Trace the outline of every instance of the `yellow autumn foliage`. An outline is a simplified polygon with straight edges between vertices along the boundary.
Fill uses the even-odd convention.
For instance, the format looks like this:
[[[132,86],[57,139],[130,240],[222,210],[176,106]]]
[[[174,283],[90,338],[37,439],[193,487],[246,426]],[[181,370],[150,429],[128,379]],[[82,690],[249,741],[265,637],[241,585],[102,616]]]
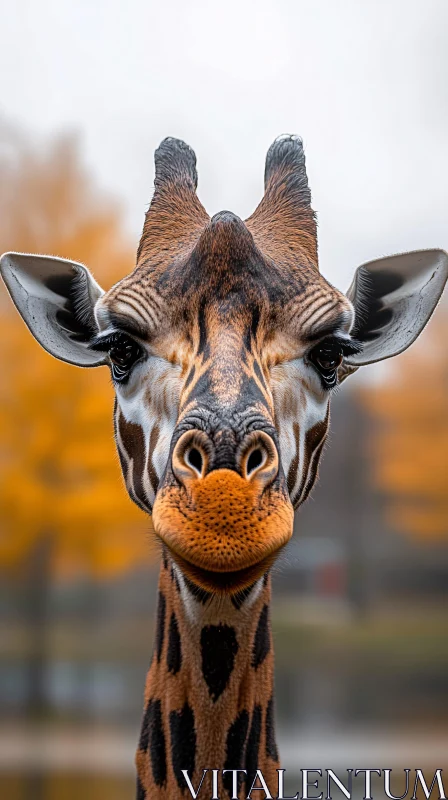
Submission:
[[[394,359],[383,383],[363,391],[362,395],[375,423],[370,436],[370,446],[374,483],[387,497],[388,520],[393,527],[414,537],[434,541],[448,538],[448,348],[448,309],[446,303],[440,306],[420,340],[405,353]]]
[[[34,340],[11,303],[2,284],[0,293],[0,565],[20,564],[41,537],[52,536],[54,565],[58,571],[89,570],[98,575],[108,575],[123,571],[148,558],[150,521],[129,499],[123,484],[114,442],[112,421],[113,393],[107,368],[82,369],[59,362],[44,351]],[[0,134],[0,251],[12,250],[46,253],[73,259],[88,264],[100,284],[107,288],[133,268],[133,253],[123,234],[119,210],[96,190],[88,174],[83,170],[75,140],[68,138],[59,139],[46,149],[33,148],[13,131],[2,128]]]

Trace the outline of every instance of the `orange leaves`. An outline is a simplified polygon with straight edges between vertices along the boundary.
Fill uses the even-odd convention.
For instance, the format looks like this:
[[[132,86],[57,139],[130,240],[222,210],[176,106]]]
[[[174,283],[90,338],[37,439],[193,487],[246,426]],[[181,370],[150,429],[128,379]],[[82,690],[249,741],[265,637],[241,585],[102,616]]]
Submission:
[[[433,541],[446,539],[447,533],[448,505],[448,501],[443,501],[422,508],[402,505],[396,502],[390,509],[388,515],[390,522],[395,529],[407,531],[411,536],[419,539],[424,538],[430,539]]]
[[[448,537],[448,351],[446,344],[448,337],[448,308],[441,306],[420,340],[406,353],[393,360],[387,381],[383,384],[363,391],[363,400],[376,422],[370,441],[374,483],[387,496],[389,520],[393,527],[412,536],[434,540]]]
[[[113,394],[107,368],[82,369],[59,362],[43,351],[33,339],[10,302],[2,284],[0,288],[0,354],[1,366],[0,399],[0,564],[18,564],[26,557],[39,537],[51,534],[54,542],[54,558],[57,569],[66,573],[79,568],[106,575],[124,570],[148,557],[150,520],[129,500],[123,484],[114,443],[112,422]],[[107,288],[132,268],[133,256],[121,232],[118,210],[99,194],[82,168],[75,143],[67,139],[57,142],[45,152],[40,152],[9,132],[0,131],[0,251],[11,250],[49,253],[85,262],[93,269],[98,280]]]

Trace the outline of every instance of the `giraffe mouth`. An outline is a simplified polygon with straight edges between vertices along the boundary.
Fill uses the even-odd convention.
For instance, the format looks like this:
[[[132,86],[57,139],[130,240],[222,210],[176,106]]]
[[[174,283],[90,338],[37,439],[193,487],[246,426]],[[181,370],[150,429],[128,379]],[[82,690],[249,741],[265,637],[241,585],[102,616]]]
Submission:
[[[260,562],[249,567],[238,570],[226,572],[220,572],[204,569],[192,563],[170,549],[170,554],[177,565],[188,579],[205,591],[212,593],[233,594],[237,593],[253,585],[255,582],[266,574],[276,559],[279,551],[272,553]]]
[[[258,489],[235,472],[227,469],[220,469],[210,473],[203,479],[195,482],[189,493],[174,484],[163,488],[157,495],[153,510],[154,531],[169,549],[174,557],[192,580],[208,590],[236,591],[252,583],[269,569],[281,549],[291,537],[293,526],[293,510],[288,496],[280,489],[273,489],[261,495]]]

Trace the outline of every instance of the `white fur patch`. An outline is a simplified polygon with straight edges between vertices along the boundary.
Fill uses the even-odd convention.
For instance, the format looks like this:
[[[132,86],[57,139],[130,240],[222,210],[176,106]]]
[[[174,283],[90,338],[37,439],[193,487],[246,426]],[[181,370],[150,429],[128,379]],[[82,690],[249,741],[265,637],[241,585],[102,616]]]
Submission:
[[[150,355],[146,360],[136,365],[127,384],[116,387],[117,403],[126,422],[141,426],[145,444],[143,483],[149,504],[154,505],[155,493],[149,477],[148,462],[150,457],[159,482],[165,470],[169,454],[170,444],[177,420],[180,389],[180,368],[172,365],[162,359]],[[158,426],[158,435],[152,454],[148,451],[151,435],[156,425]]]
[[[300,485],[305,485],[306,477],[303,473],[305,461],[305,447],[306,435],[317,423],[325,421],[328,409],[329,399],[329,393],[323,390],[319,379],[312,367],[307,365],[304,359],[300,358],[274,367],[271,371],[271,387],[274,399],[279,437],[281,461],[285,475],[288,475],[293,460],[297,458],[297,447],[294,426],[298,424],[299,432],[299,447],[296,476],[290,496],[295,504],[300,498],[295,497]]]

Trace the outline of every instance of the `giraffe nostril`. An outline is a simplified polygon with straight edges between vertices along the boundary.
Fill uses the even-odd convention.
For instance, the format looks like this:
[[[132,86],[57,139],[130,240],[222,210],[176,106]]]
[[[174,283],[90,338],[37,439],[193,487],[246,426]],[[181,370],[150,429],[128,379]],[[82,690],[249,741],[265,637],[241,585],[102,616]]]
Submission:
[[[192,447],[187,450],[186,457],[186,461],[201,477],[204,463],[203,457],[200,451],[196,447]]]
[[[246,469],[246,474],[249,478],[251,474],[263,464],[267,457],[267,454],[258,447],[251,451],[247,460]]]
[[[184,433],[177,442],[174,448],[172,458],[172,467],[174,474],[180,483],[186,486],[199,479],[204,478],[207,473],[210,457],[210,443],[207,436],[203,431],[191,430]]]
[[[239,461],[241,472],[245,479],[252,482],[256,482],[266,489],[278,475],[279,463],[277,449],[273,440],[269,435],[262,431],[253,431],[246,437],[240,450]]]

